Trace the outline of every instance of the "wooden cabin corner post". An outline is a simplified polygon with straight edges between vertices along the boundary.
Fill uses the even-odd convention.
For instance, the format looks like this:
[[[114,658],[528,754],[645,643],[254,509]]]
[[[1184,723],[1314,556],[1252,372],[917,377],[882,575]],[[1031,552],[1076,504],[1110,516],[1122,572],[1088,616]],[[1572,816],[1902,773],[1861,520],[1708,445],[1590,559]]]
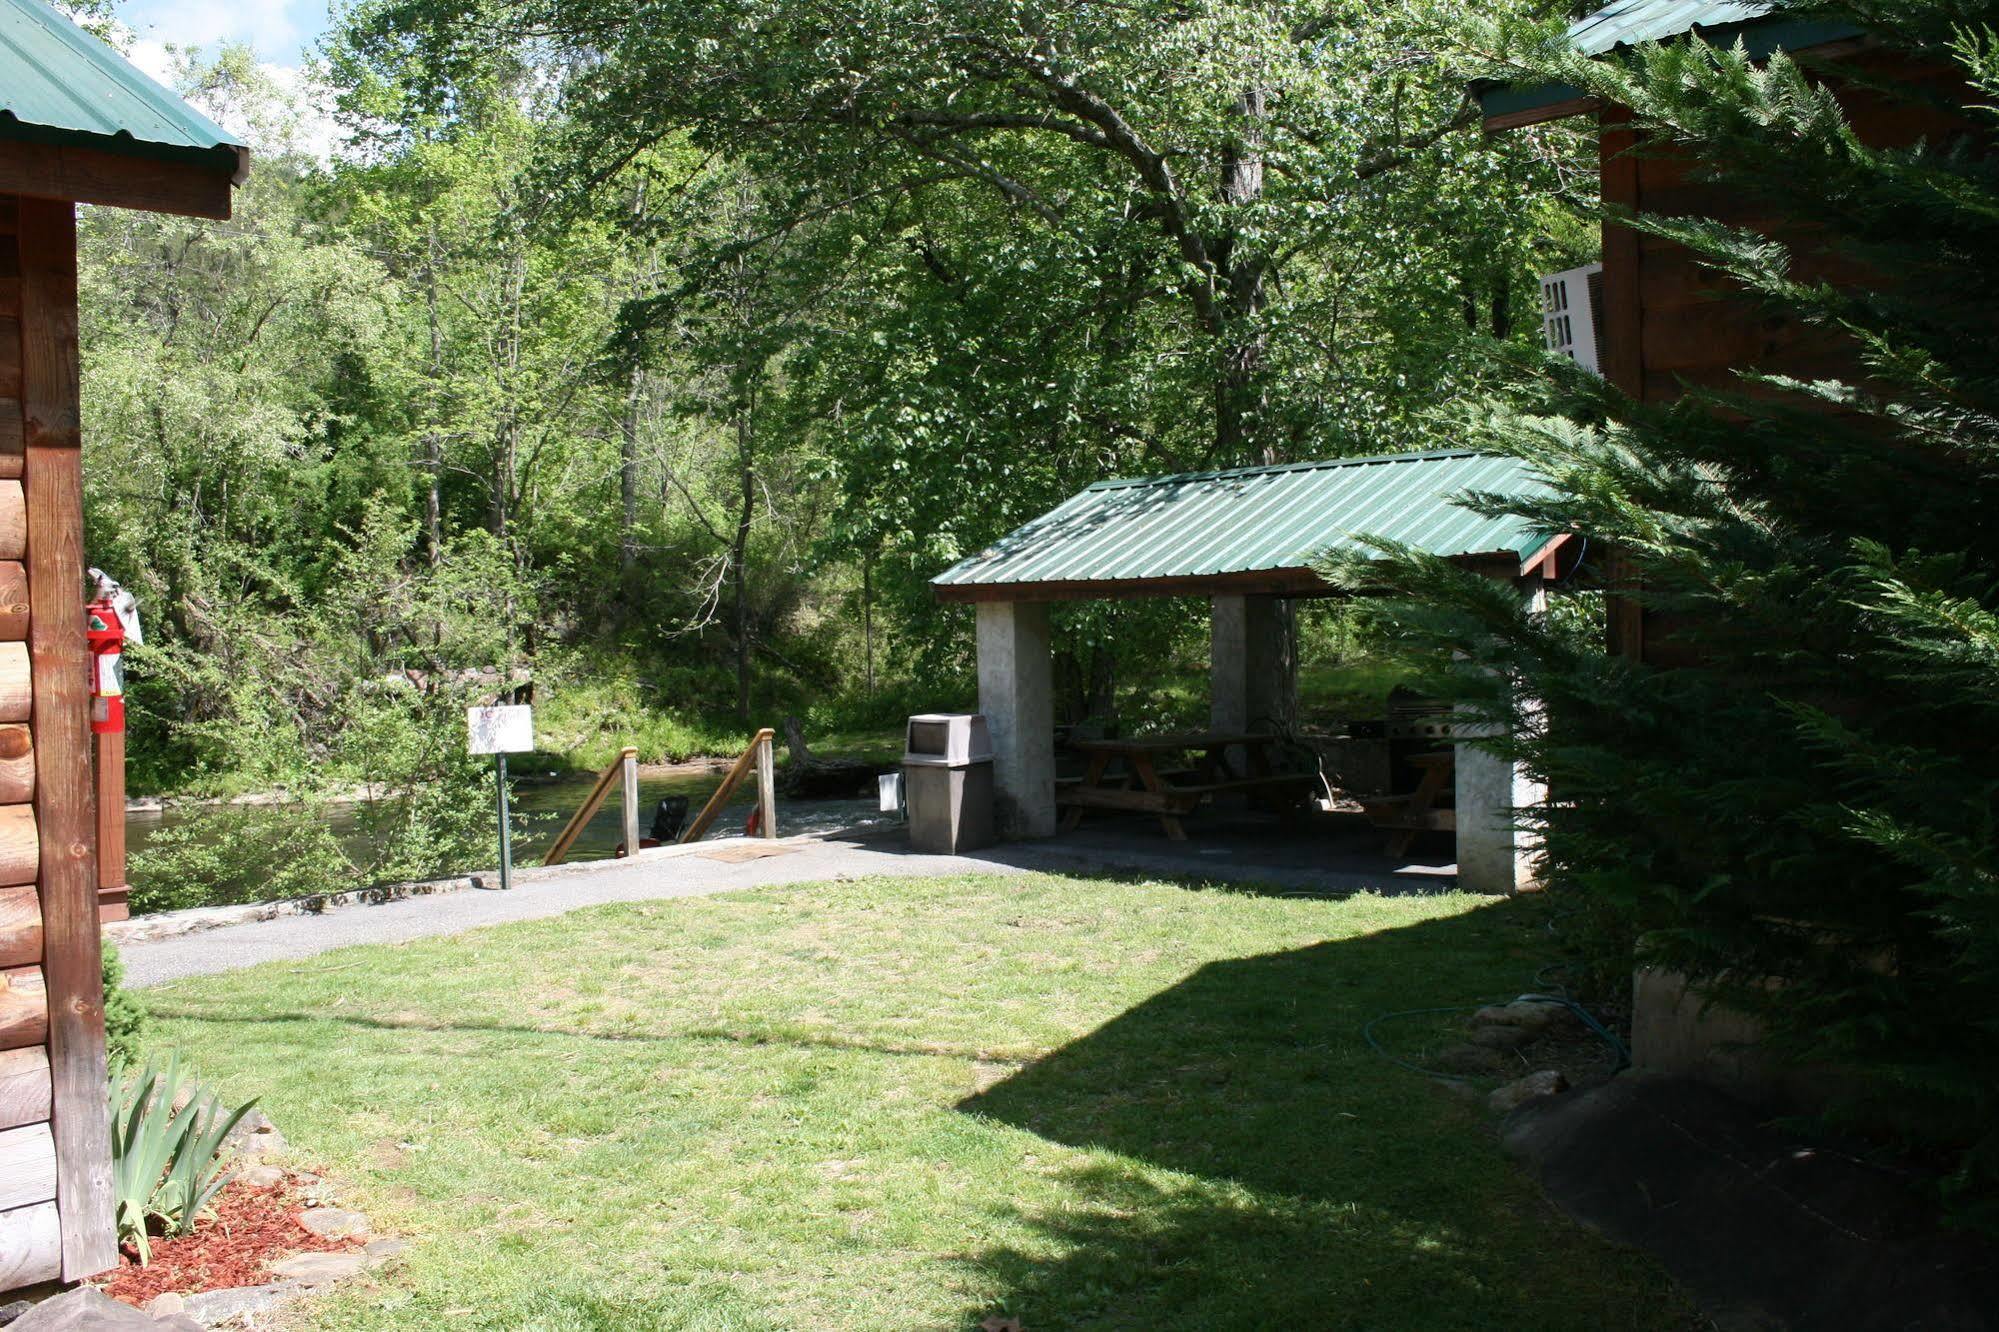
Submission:
[[[37,761],[34,808],[40,843],[39,895],[43,918],[44,961],[62,1277],[74,1281],[113,1266],[117,1260],[108,1120],[106,1060],[89,708],[90,659],[82,621],[83,561],[75,207],[71,202],[22,198],[19,204],[22,392],[33,731]]]

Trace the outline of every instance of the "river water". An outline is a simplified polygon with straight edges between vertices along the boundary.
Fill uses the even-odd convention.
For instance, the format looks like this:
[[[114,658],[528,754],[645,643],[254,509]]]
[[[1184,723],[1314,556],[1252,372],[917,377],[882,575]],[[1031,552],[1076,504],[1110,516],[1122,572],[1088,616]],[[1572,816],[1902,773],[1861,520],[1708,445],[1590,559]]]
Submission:
[[[595,776],[541,778],[516,776],[511,784],[515,816],[514,863],[522,866],[538,864],[557,835],[594,786]],[[887,820],[873,799],[789,800],[780,797],[777,806],[778,835],[784,836],[874,825]],[[640,777],[640,835],[650,827],[656,801],[671,796],[687,796],[690,822],[721,782],[721,773],[679,771]],[[567,856],[570,861],[609,859],[623,836],[618,787],[611,794],[583,830]],[[363,864],[369,857],[359,817],[359,804],[327,805],[325,820],[351,856]],[[708,832],[708,838],[741,835],[756,799],[754,779],[743,782]],[[172,809],[131,811],[127,816],[128,850],[135,852],[143,848],[154,832],[179,820],[181,812]],[[498,859],[495,854],[463,869],[487,868]],[[497,840],[497,811],[493,821]]]

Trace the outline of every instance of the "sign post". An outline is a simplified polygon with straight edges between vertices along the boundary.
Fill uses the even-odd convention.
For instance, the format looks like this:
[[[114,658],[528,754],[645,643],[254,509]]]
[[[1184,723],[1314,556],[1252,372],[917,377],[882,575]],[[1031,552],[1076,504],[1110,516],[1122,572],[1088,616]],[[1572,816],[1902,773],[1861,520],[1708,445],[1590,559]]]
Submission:
[[[532,708],[524,705],[474,707],[467,710],[469,752],[475,754],[493,754],[495,758],[500,860],[500,886],[503,891],[511,888],[511,838],[506,758],[507,752],[527,752],[533,749]]]

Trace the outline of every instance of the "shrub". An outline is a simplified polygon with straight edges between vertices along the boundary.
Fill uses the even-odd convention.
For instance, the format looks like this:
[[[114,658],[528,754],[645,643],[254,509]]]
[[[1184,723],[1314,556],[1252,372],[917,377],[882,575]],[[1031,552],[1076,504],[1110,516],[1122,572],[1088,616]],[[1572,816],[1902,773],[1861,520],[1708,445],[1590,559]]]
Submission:
[[[113,1070],[109,1109],[113,1154],[115,1213],[119,1242],[133,1244],[142,1266],[150,1261],[150,1236],[153,1223],[168,1237],[188,1234],[206,1212],[222,1183],[223,1151],[229,1134],[255,1105],[254,1099],[225,1114],[214,1091],[184,1077],[175,1054],[162,1069],[155,1060],[136,1072],[126,1065]]]
[[[395,691],[367,696],[355,702],[342,748],[355,770],[361,772],[376,796],[355,811],[366,861],[357,868],[364,882],[422,879],[484,863],[493,854],[492,760],[466,753],[465,706],[474,696],[461,691]]]
[[[129,906],[134,914],[281,899],[351,887],[355,871],[326,822],[324,806],[311,800],[275,805],[215,805],[201,807],[156,832],[145,848],[131,856]]]
[[[143,1002],[123,985],[124,969],[116,947],[108,941],[103,944],[102,966],[107,1054],[113,1065],[129,1064],[136,1061],[149,1018]]]

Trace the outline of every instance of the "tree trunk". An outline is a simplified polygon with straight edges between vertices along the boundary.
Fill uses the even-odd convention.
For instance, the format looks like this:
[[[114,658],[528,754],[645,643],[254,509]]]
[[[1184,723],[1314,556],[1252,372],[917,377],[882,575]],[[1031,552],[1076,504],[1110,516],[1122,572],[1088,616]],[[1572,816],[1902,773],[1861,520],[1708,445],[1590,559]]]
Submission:
[[[1258,461],[1268,464],[1282,461],[1266,417],[1267,401],[1262,378],[1268,339],[1260,324],[1265,305],[1268,255],[1261,252],[1238,252],[1236,227],[1231,220],[1229,232],[1210,247],[1216,258],[1218,280],[1222,283],[1225,346],[1222,351],[1215,393],[1217,455],[1223,466]],[[1261,199],[1264,187],[1265,90],[1253,88],[1246,90],[1234,108],[1239,122],[1238,134],[1225,151],[1221,170],[1220,197],[1227,210],[1247,209]]]
[[[871,577],[872,555],[867,553],[863,558],[862,583],[862,596],[865,672],[865,689],[867,695],[871,700],[875,693],[874,634],[872,610],[872,581]]]
[[[644,373],[640,358],[635,357],[631,371],[622,426],[620,465],[621,508],[619,534],[619,563],[621,580],[620,605],[621,613],[629,590],[626,586],[636,562],[636,532],[638,493],[638,443],[644,394]],[[646,214],[645,184],[641,181],[635,185],[632,208],[632,237],[641,245]],[[646,279],[645,265],[634,256],[629,295],[635,300],[643,293]]]
[[[497,352],[501,399],[492,490],[492,529],[495,536],[514,553],[517,570],[522,567],[526,550],[511,541],[510,527],[519,486],[518,477],[521,410],[519,399],[519,374],[522,339],[522,318],[526,278],[525,257],[516,234],[503,281],[504,321]]]
[[[756,480],[753,462],[753,437],[748,405],[738,408],[735,421],[740,471],[740,508],[733,538],[731,555],[737,688],[737,709],[740,719],[746,723],[751,719],[751,675],[752,627],[747,586],[746,555],[754,513]]]
[[[628,582],[636,562],[636,529],[638,502],[638,443],[643,395],[643,370],[634,364],[627,393],[620,443],[620,487],[621,507],[619,531],[619,566],[621,583]],[[621,591],[620,604],[629,592]]]
[[[443,457],[443,441],[440,423],[444,379],[443,344],[437,285],[438,243],[435,221],[428,227],[425,272],[425,297],[429,329],[430,350],[429,371],[431,394],[424,437],[425,507],[425,529],[428,558],[433,567],[442,561],[441,480]]]

